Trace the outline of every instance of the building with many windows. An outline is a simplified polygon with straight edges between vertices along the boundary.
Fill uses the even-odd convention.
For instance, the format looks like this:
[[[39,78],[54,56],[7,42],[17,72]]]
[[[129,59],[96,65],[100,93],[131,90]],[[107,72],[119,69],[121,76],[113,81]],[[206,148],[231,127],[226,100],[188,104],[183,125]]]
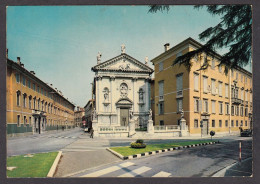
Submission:
[[[84,120],[85,112],[84,108],[82,108],[78,106],[77,107],[77,108],[74,113],[75,117],[75,126],[80,127],[82,127],[82,121]]]
[[[240,126],[244,129],[251,128],[252,104],[252,74],[244,69],[239,67],[229,71],[225,75],[223,66],[218,65],[221,57],[219,54],[213,52],[210,54],[201,54],[191,60],[192,66],[190,71],[183,65],[173,65],[173,61],[179,56],[199,48],[203,45],[191,38],[189,38],[184,41],[169,49],[169,44],[164,44],[165,52],[151,60],[155,68],[154,91],[154,97],[152,98],[154,103],[155,125],[178,125],[181,117],[180,113],[183,108],[190,134],[209,134],[210,129],[220,133],[229,133],[239,131]],[[199,70],[203,64],[209,64],[208,68],[204,70]]]
[[[53,89],[52,84],[49,85],[37,77],[33,71],[28,71],[21,62],[19,57],[17,57],[17,63],[7,58],[6,94],[7,102],[6,106],[7,116],[7,136],[30,134],[37,133],[42,133],[43,131],[54,130],[65,128],[70,128],[74,127],[74,104],[64,97],[61,92],[56,89]]]

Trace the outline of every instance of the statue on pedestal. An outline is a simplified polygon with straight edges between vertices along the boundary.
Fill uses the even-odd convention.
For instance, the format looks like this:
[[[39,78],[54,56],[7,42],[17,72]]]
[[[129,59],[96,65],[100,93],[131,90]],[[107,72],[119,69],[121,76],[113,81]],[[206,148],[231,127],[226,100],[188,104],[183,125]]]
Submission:
[[[99,52],[98,51],[97,60],[97,64],[100,64],[101,62],[101,58],[102,54]]]
[[[125,48],[126,48],[124,44],[122,44],[121,47],[121,53],[125,53]]]
[[[150,108],[149,115],[149,120],[152,120],[152,110]]]

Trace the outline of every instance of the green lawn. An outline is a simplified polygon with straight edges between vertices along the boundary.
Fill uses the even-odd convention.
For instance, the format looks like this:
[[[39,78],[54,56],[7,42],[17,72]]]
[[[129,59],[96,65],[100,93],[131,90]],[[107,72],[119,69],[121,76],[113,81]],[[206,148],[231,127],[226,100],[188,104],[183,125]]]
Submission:
[[[143,153],[145,152],[154,151],[171,148],[175,147],[184,146],[195,144],[210,142],[212,141],[210,140],[194,140],[196,141],[191,141],[179,142],[171,143],[155,144],[151,144],[146,146],[146,148],[136,149],[129,146],[123,147],[111,147],[110,149],[115,151],[119,153],[124,156],[126,156]]]
[[[21,178],[28,177],[46,177],[58,153],[59,152],[49,152],[51,153],[46,153],[32,154],[35,156],[31,157],[24,157],[24,155],[9,157],[7,159],[7,167],[17,167],[17,168],[11,171],[7,170],[7,177],[23,177]]]

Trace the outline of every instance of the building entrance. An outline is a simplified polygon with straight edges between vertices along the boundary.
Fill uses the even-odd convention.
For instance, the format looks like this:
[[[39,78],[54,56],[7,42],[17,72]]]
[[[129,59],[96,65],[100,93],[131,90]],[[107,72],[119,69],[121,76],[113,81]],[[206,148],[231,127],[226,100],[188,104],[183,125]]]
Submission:
[[[203,120],[202,134],[203,135],[208,135],[208,120]]]
[[[121,108],[120,111],[120,125],[123,126],[128,126],[129,118],[129,109],[125,108]]]

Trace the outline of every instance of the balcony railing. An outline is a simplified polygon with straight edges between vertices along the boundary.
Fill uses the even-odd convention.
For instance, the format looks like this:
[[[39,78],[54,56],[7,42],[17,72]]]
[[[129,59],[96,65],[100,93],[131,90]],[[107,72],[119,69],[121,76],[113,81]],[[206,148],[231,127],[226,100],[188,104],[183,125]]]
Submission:
[[[239,105],[240,104],[244,101],[243,100],[233,97],[232,96],[231,101],[234,105],[235,104]]]
[[[100,126],[99,128],[98,126],[99,132],[107,133],[116,132],[128,132],[128,127],[126,126],[118,126],[114,127],[106,126]]]
[[[182,98],[183,96],[183,90],[179,90],[181,91],[177,91],[176,96],[176,98]]]

